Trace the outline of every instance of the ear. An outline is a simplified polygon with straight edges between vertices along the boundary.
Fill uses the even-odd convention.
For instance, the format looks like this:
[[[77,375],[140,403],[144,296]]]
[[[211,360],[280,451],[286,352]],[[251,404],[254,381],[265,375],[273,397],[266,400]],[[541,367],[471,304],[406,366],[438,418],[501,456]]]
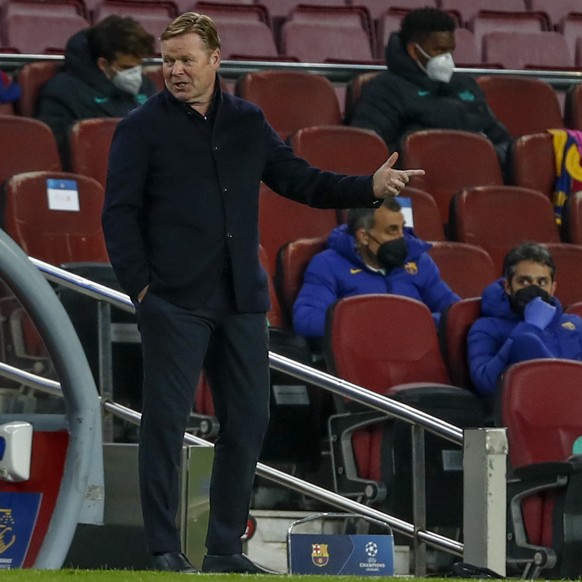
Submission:
[[[96,64],[99,69],[100,70],[105,74],[107,75],[107,69],[109,65],[108,61],[103,57],[98,57],[96,61]]]
[[[418,50],[415,43],[411,41],[407,43],[406,47],[406,51],[409,57],[414,60],[418,60],[419,59]]]
[[[221,61],[221,58],[220,49],[217,49],[211,54],[210,58],[210,62],[212,66],[216,69],[218,69],[220,65]]]
[[[504,279],[503,282],[504,289],[506,294],[509,295],[511,295],[511,289],[509,281],[506,279]]]
[[[369,242],[369,238],[367,233],[365,229],[364,228],[360,228],[356,230],[355,234],[355,238],[358,243],[364,246],[368,246]]]
[[[553,297],[557,288],[557,283],[558,282],[554,281],[551,286],[550,295],[551,296]]]

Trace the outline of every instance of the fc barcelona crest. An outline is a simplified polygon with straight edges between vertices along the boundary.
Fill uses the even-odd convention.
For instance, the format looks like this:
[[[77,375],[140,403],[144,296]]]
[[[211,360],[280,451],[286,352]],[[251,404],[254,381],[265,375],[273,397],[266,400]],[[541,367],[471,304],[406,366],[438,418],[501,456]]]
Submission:
[[[312,544],[312,551],[311,556],[314,564],[319,567],[323,567],[327,565],[329,561],[328,544]]]

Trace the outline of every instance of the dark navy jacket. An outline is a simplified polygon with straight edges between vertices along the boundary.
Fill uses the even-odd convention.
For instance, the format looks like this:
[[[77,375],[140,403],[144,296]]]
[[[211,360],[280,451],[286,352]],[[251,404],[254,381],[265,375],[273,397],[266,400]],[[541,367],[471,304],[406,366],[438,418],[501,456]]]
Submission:
[[[335,302],[344,297],[366,294],[381,293],[388,293],[406,296],[425,303],[433,313],[437,315],[448,306],[460,299],[441,278],[438,268],[427,252],[432,246],[417,238],[410,229],[405,229],[408,254],[404,267],[394,269],[387,275],[382,272],[372,270],[366,265],[357,251],[355,238],[348,233],[346,224],[333,230],[328,239],[328,248],[315,256],[311,261],[304,276],[304,282],[293,308],[293,320],[294,328],[297,333],[306,337],[323,337],[327,310]]]
[[[554,297],[551,302],[557,309],[552,321],[543,331],[528,323],[511,309],[509,298],[504,289],[502,278],[485,288],[482,297],[481,317],[472,326],[468,335],[468,356],[472,381],[479,393],[485,396],[493,396],[502,373],[511,364],[510,353],[514,338],[525,333],[536,334],[554,357],[567,359],[582,360],[582,320],[577,316],[564,313],[559,301]],[[524,360],[529,359],[525,353]]]
[[[257,106],[217,90],[209,116],[204,117],[166,91],[156,95],[121,121],[112,141],[103,218],[103,227],[110,259],[122,288],[134,299],[148,283],[152,292],[177,304],[194,309],[202,306],[215,287],[228,256],[231,263],[237,307],[241,312],[266,312],[269,307],[267,279],[258,259],[258,201],[260,181],[288,198],[317,207],[365,207],[377,205],[373,193],[371,176],[348,177],[312,168],[281,141]]]

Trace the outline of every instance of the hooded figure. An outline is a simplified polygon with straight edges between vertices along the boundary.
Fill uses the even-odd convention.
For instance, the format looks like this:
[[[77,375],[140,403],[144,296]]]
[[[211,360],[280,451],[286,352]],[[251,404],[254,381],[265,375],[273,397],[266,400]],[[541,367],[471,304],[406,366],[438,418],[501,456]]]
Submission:
[[[388,71],[380,74],[364,85],[350,125],[373,130],[382,137],[391,151],[398,150],[404,137],[414,131],[430,129],[444,129],[461,130],[484,134],[493,144],[503,167],[507,172],[508,150],[513,140],[506,128],[497,120],[486,102],[484,94],[474,79],[466,74],[454,72],[454,38],[455,22],[447,13],[435,8],[421,8],[410,12],[403,19],[400,31],[391,35],[385,50],[385,54]]]
[[[70,38],[66,46],[64,69],[44,85],[40,94],[38,118],[51,127],[57,141],[65,169],[69,169],[68,134],[73,123],[81,119],[107,117],[123,117],[157,91],[154,83],[142,74],[141,66],[144,58],[154,54],[154,36],[145,31],[134,19],[112,15],[94,26],[77,33]]]
[[[555,267],[548,250],[540,244],[526,243],[511,250],[505,260],[505,277],[486,287],[482,295],[481,308],[482,317],[473,324],[468,335],[468,355],[471,378],[476,389],[482,396],[493,397],[502,373],[512,364],[538,358],[558,358],[582,360],[582,319],[575,315],[566,314],[554,294],[556,284],[554,280]]]

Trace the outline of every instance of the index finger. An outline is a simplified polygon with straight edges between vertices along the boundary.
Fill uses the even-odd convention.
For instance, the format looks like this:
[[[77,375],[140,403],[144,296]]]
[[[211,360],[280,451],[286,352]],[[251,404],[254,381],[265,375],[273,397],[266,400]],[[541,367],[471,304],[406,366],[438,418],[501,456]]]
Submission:
[[[410,169],[406,170],[403,170],[403,174],[404,172],[408,177],[424,175],[425,171],[421,169]]]

